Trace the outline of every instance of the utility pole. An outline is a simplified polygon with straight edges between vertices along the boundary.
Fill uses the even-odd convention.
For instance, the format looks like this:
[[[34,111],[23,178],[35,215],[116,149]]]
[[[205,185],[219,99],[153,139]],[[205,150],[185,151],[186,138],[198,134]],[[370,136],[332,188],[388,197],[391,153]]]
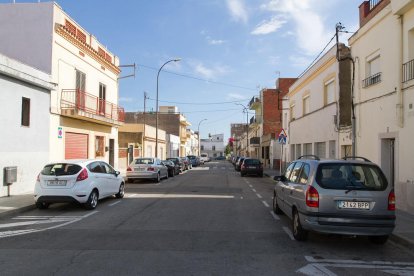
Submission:
[[[144,103],[143,120],[143,127],[142,144],[142,157],[146,156],[144,154],[145,150],[144,143],[146,132],[145,133],[146,127],[146,100],[149,99],[149,98],[146,91],[144,91]]]

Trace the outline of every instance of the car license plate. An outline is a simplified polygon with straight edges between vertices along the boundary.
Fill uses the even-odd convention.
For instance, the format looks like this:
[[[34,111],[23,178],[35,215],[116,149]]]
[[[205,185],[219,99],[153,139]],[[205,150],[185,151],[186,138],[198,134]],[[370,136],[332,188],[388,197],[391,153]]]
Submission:
[[[135,168],[134,171],[145,171],[145,168]]]
[[[367,210],[371,207],[370,206],[369,202],[348,201],[347,201],[339,201],[338,206],[341,209],[362,209]]]
[[[66,186],[67,181],[65,180],[49,180],[48,182],[47,180],[47,185],[50,186]]]
[[[255,169],[257,167],[253,166],[250,166],[247,168],[251,169]]]

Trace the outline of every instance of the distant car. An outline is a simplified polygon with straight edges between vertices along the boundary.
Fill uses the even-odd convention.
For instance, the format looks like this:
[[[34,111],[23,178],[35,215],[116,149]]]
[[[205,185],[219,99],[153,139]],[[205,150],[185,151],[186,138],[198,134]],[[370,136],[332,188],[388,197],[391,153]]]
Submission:
[[[169,178],[170,177],[174,177],[174,176],[179,174],[180,170],[180,168],[176,166],[174,162],[169,160],[164,160],[160,162],[167,167],[168,171]]]
[[[198,157],[194,155],[189,155],[187,156],[190,161],[192,165],[192,167],[196,167],[200,165],[200,161],[199,157]]]
[[[237,161],[235,165],[235,169],[236,171],[240,171],[241,167],[241,165],[243,162],[245,158],[246,157],[240,157]]]
[[[47,209],[51,203],[74,202],[84,204],[86,209],[95,209],[100,199],[114,195],[118,198],[123,198],[125,191],[124,179],[120,176],[120,172],[113,169],[108,163],[98,160],[67,160],[60,162],[46,164],[38,176],[35,185],[34,193],[35,203],[36,207],[40,209]]]
[[[184,170],[187,170],[192,169],[192,165],[188,157],[180,157],[181,160],[184,164]]]
[[[168,178],[168,171],[167,167],[162,164],[159,158],[136,158],[128,167],[126,173],[127,178],[128,182],[132,182],[137,179],[151,179],[158,183],[163,178]]]
[[[178,157],[170,157],[172,158],[167,158],[168,161],[172,161],[178,169],[179,173],[180,172],[184,171],[184,168],[185,166],[182,160]]]
[[[225,160],[227,159],[223,156],[219,156],[214,159],[216,160]]]
[[[384,244],[395,227],[395,196],[393,188],[388,182],[380,167],[364,158],[354,157],[354,159],[346,158],[342,160],[321,160],[316,156],[303,156],[289,165],[283,175],[274,177],[277,182],[274,190],[273,203],[273,211],[278,214],[285,213],[292,221],[293,235],[295,239],[301,241],[306,239],[309,231],[348,235],[359,235],[368,236],[373,243]]]
[[[210,162],[210,159],[207,153],[201,153],[200,158],[202,161],[202,162],[207,163],[205,162]]]
[[[256,175],[260,177],[263,177],[263,166],[260,160],[252,158],[245,158],[240,168],[240,173],[242,177],[248,175]]]

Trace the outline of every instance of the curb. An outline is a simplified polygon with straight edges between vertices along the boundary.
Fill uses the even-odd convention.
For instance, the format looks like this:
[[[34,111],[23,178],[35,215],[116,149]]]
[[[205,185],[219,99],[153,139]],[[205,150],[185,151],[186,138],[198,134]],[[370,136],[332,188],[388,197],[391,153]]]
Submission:
[[[414,241],[411,240],[407,238],[402,236],[395,233],[392,233],[389,238],[389,240],[395,243],[405,247],[409,249],[410,249],[414,250]]]
[[[35,204],[30,204],[32,205],[29,205],[21,207],[11,210],[5,211],[0,213],[0,219],[2,219],[22,213],[28,211],[36,209],[36,208]]]

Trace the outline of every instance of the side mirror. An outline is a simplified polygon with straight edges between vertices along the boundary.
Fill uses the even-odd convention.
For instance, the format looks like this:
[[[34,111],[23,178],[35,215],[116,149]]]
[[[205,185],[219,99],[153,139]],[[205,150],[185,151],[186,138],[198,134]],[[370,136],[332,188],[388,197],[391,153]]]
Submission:
[[[273,180],[274,179],[276,181],[282,181],[282,182],[286,180],[285,176],[283,175],[279,175],[281,176],[274,176]]]
[[[119,175],[120,175],[120,171],[115,171],[115,173],[114,173],[116,177]]]

